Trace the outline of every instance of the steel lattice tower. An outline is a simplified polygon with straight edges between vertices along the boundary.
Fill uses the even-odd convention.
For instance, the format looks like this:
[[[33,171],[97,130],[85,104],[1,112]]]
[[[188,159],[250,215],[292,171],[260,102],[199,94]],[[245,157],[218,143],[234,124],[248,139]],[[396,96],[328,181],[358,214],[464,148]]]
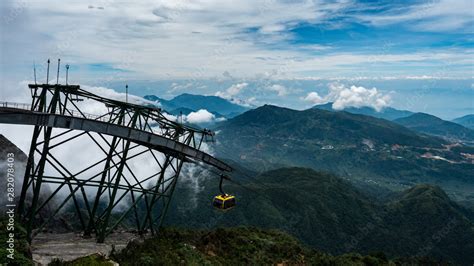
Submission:
[[[0,123],[34,125],[33,134],[17,212],[26,227],[29,241],[63,210],[67,206],[72,206],[85,236],[95,235],[98,242],[104,242],[105,237],[115,229],[126,219],[133,220],[139,234],[150,230],[153,234],[161,225],[165,216],[182,167],[184,162],[199,161],[210,165],[222,171],[232,171],[230,166],[200,150],[202,143],[214,135],[211,131],[198,129],[168,120],[159,108],[134,104],[105,98],[81,89],[79,85],[48,84],[48,80],[45,84],[29,84],[33,101],[30,106],[7,103],[0,104]],[[101,158],[89,164],[71,167],[71,162],[64,162],[64,158],[54,153],[56,149],[68,147],[70,143],[84,138],[88,139],[91,146],[100,151]],[[154,164],[150,167],[158,170],[147,176],[139,176],[134,170],[130,162],[145,157]],[[84,110],[91,105],[98,106],[103,112],[99,115],[89,115]],[[49,217],[43,217],[44,208],[48,208]],[[46,190],[45,183],[54,189]],[[46,168],[53,173],[48,175]],[[74,149],[67,152],[75,153]],[[92,149],[88,146],[82,149]]]

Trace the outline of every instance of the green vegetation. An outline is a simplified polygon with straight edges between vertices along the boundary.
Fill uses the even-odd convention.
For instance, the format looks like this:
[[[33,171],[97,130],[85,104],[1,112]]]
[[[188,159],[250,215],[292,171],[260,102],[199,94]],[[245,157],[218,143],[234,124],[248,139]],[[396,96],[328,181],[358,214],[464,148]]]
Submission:
[[[351,253],[335,256],[321,252],[303,245],[296,239],[280,231],[274,230],[265,230],[249,227],[237,227],[233,228],[219,228],[215,230],[194,230],[174,228],[162,228],[156,236],[143,240],[136,240],[129,243],[125,249],[111,254],[109,259],[97,254],[69,261],[55,260],[48,265],[55,266],[75,266],[90,265],[101,266],[112,265],[112,260],[122,265],[394,265],[439,265],[440,262],[426,257],[416,257],[398,258],[390,260],[381,252],[376,252],[369,255],[361,255],[357,253]]]
[[[339,256],[333,256],[302,246],[296,239],[279,231],[240,227],[236,228],[217,229],[213,231],[202,231],[178,229],[163,229],[158,236],[147,240],[141,243],[131,243],[121,252],[111,257],[121,265],[278,265],[396,265],[422,262],[429,262],[429,259],[405,259],[404,263],[400,260],[388,261],[382,253],[366,256],[353,253]]]
[[[250,180],[245,181],[246,188],[227,183],[224,187],[225,192],[237,195],[237,207],[230,211],[223,212],[212,209],[211,198],[218,193],[218,179],[198,177],[201,186],[198,190],[184,182],[180,183],[175,195],[187,195],[173,199],[169,214],[165,222],[169,225],[185,227],[200,228],[235,227],[243,225],[282,230],[296,237],[313,248],[334,254],[345,254],[351,252],[366,254],[376,251],[382,251],[389,257],[421,255],[468,265],[474,258],[470,251],[474,250],[474,226],[465,214],[469,212],[450,200],[439,187],[428,185],[419,185],[392,197],[385,204],[371,198],[360,192],[349,183],[333,175],[303,168],[284,168],[266,172]]]
[[[218,178],[207,178],[208,172],[194,173],[192,177],[181,176],[165,225],[170,226],[187,227],[187,230],[169,229],[162,231],[157,238],[148,239],[143,243],[132,243],[127,249],[114,255],[113,259],[125,265],[186,264],[277,264],[382,265],[420,263],[430,263],[429,260],[396,259],[397,257],[426,256],[463,265],[472,265],[474,245],[473,209],[464,208],[452,201],[439,186],[418,184],[422,182],[437,183],[448,189],[458,186],[472,196],[465,199],[466,204],[473,200],[471,187],[474,183],[474,165],[464,162],[461,153],[474,153],[473,147],[461,146],[446,148],[446,142],[437,138],[419,135],[399,125],[380,119],[343,112],[329,112],[321,110],[296,111],[277,107],[265,106],[246,113],[219,125],[217,152],[220,157],[226,157],[237,166],[233,178],[246,186],[225,183],[224,190],[237,196],[237,207],[226,212],[213,209],[210,202],[218,192]],[[24,230],[20,227],[16,228],[18,242],[16,256],[19,264],[31,264],[28,246],[24,240]],[[110,262],[100,256],[91,256],[70,262],[55,261],[56,265],[102,265]],[[67,211],[52,224],[55,230],[75,228],[77,220]],[[421,158],[428,150],[432,155],[458,162],[452,163],[446,161]],[[308,168],[280,168],[289,164]],[[309,247],[304,247],[286,233],[292,235]],[[390,194],[385,192],[387,188],[402,192]],[[125,225],[135,223],[131,214]],[[257,175],[251,171],[271,170]],[[234,228],[241,226],[262,228]],[[321,171],[334,172],[337,176]],[[101,203],[100,209],[105,208],[105,203]],[[209,230],[223,227],[228,229]],[[367,193],[369,187],[372,194]]]
[[[53,260],[52,262],[47,265],[52,266],[113,266],[114,264],[113,262],[101,255],[97,254],[92,254],[92,255],[80,258],[70,261],[65,261],[67,262],[57,259]]]
[[[449,149],[444,146],[447,142],[439,138],[419,134],[395,123],[382,119],[343,112],[333,112],[316,109],[299,111],[267,105],[245,113],[222,123],[216,127],[218,141],[215,150],[218,157],[225,158],[259,172],[290,166],[307,167],[321,171],[326,171],[348,179],[362,187],[381,188],[399,191],[420,183],[430,183],[440,185],[451,194],[464,200],[474,188],[474,164],[462,153],[472,153],[472,148],[464,146]]]
[[[14,237],[14,246],[15,244],[14,253],[14,259],[12,260],[6,256],[10,254],[7,249],[6,243],[9,238],[10,231],[7,231],[8,221],[6,218],[0,218],[0,226],[1,230],[0,235],[0,241],[3,246],[0,250],[0,265],[33,265],[31,258],[31,253],[28,242],[26,240],[26,231],[22,226],[15,222]]]

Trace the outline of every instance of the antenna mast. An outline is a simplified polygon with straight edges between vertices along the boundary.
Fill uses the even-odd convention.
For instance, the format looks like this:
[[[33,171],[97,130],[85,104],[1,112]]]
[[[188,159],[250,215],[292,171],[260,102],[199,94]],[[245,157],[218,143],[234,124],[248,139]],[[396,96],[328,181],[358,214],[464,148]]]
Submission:
[[[57,70],[57,83],[55,84],[59,84],[59,78],[60,64],[60,59],[58,59]]]
[[[48,59],[47,64],[47,77],[46,84],[49,84],[49,71],[50,63],[50,59]]]
[[[69,64],[66,64],[66,83],[65,81],[66,85],[68,85],[68,76]]]
[[[34,78],[35,86],[37,84],[36,77],[36,66],[34,61]]]
[[[126,103],[128,103],[128,85],[127,83],[125,87],[126,89]]]

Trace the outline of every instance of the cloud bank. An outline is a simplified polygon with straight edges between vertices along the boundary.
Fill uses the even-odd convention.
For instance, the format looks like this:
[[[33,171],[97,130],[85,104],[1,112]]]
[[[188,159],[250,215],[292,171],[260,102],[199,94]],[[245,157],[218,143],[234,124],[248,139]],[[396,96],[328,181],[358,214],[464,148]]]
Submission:
[[[215,115],[204,109],[197,110],[199,111],[189,113],[186,117],[186,121],[192,124],[197,124],[213,122],[216,118]]]
[[[322,104],[330,102],[333,102],[332,108],[336,110],[342,110],[349,107],[354,107],[358,108],[367,106],[373,108],[377,111],[380,111],[391,104],[391,97],[389,94],[385,94],[377,90],[377,88],[368,89],[364,87],[353,85],[347,88],[344,84],[333,83],[329,85],[329,92],[326,96],[322,97],[316,92],[310,92],[302,99],[313,104]]]
[[[241,83],[233,84],[228,88],[224,91],[217,91],[214,95],[230,101],[230,102],[246,107],[253,107],[257,103],[256,99],[257,98],[253,96],[246,99],[244,99],[237,97],[237,95],[242,94],[243,90],[247,88],[249,84],[247,82],[243,82]]]
[[[289,93],[288,89],[284,86],[279,84],[274,84],[266,89],[277,93],[277,95],[281,97],[284,96],[288,95]]]
[[[244,82],[242,83],[234,84],[224,91],[217,91],[214,95],[228,100],[231,100],[237,95],[244,89],[248,86],[248,83]]]
[[[61,57],[73,66],[77,66],[75,78],[92,79],[103,78],[105,72],[112,80],[124,77],[129,79],[174,78],[188,78],[196,80],[205,77],[215,77],[224,72],[241,77],[252,77],[257,74],[281,70],[292,76],[310,75],[343,76],[352,75],[354,69],[361,69],[375,76],[382,73],[373,68],[369,58],[376,58],[377,62],[390,63],[399,70],[404,70],[408,66],[420,66],[422,74],[429,74],[436,67],[442,66],[448,59],[451,63],[449,72],[470,73],[464,66],[472,63],[473,52],[469,44],[473,21],[471,0],[449,1],[445,0],[407,3],[389,2],[332,1],[328,0],[310,1],[251,0],[165,1],[148,0],[140,1],[121,1],[105,0],[93,6],[87,1],[67,1],[51,0],[48,5],[41,1],[21,1],[7,0],[0,3],[4,23],[2,44],[3,54],[1,65],[6,78],[30,70],[30,61]],[[359,32],[351,23],[361,24],[373,31],[392,24],[395,30],[386,34],[401,32],[410,42],[401,41],[399,46],[416,48],[408,49],[389,48],[379,53],[380,37],[373,40],[374,49],[365,45],[365,32]],[[419,48],[433,48],[432,42],[421,42],[430,36],[418,36],[420,31],[447,31],[446,42],[441,48],[425,51]],[[334,28],[347,31],[342,38],[351,44],[347,47],[338,45],[338,38],[330,33]],[[297,31],[301,26],[319,29],[325,34],[323,40],[314,37],[317,32],[310,32],[306,35]],[[457,34],[466,34],[453,45],[451,41],[453,30]],[[30,39],[36,39],[37,45],[32,46]],[[419,42],[412,42],[412,35]],[[327,39],[329,43],[320,42]]]
[[[199,125],[213,123],[223,121],[226,119],[222,117],[217,117],[212,113],[205,109],[200,109],[200,110],[193,112],[191,112],[187,115],[183,115],[179,117],[175,115],[164,113],[164,116],[168,119],[172,121],[178,121],[184,123],[196,124]]]

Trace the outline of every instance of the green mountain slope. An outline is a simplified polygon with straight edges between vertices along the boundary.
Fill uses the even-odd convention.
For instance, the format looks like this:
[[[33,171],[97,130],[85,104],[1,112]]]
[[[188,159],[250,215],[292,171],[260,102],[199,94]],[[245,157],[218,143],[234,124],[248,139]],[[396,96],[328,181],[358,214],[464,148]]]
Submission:
[[[439,138],[421,135],[399,125],[386,120],[343,112],[332,112],[315,109],[299,111],[272,106],[262,106],[219,124],[215,129],[217,142],[215,149],[218,156],[231,159],[257,171],[262,171],[287,166],[301,166],[331,172],[360,184],[399,190],[421,182],[442,184],[445,189],[455,189],[454,184],[462,185],[469,184],[471,190],[474,183],[474,166],[468,156],[474,153],[473,149],[466,147],[448,147],[447,142]],[[457,193],[468,194],[469,190],[460,187]]]
[[[311,249],[303,245],[291,236],[275,230],[263,230],[255,228],[241,228],[233,228],[219,229],[211,231],[197,231],[178,229],[165,229],[159,233],[157,237],[146,240],[142,243],[133,242],[123,251],[113,256],[113,259],[123,265],[177,265],[181,264],[188,265],[396,265],[407,265],[417,263],[436,262],[427,258],[399,259],[392,261],[387,260],[383,254],[379,253],[368,256],[363,256],[354,253],[334,256]]]
[[[376,251],[386,252],[390,257],[420,255],[456,261],[461,263],[474,259],[469,251],[474,244],[474,232],[472,223],[463,213],[464,209],[453,202],[438,187],[419,185],[395,197],[386,203],[382,203],[364,194],[347,182],[333,175],[302,168],[284,168],[266,172],[245,181],[243,187],[231,183],[224,186],[226,192],[236,195],[238,202],[237,207],[225,213],[211,208],[212,197],[218,193],[218,178],[205,178],[206,172],[196,176],[197,180],[182,179],[174,195],[180,195],[173,199],[169,214],[165,223],[169,225],[196,228],[208,228],[246,225],[264,228],[276,228],[291,234],[314,248],[335,254],[342,254],[350,252],[359,252],[366,254]],[[425,250],[426,243],[438,232],[445,232],[442,239],[433,242],[431,248]],[[456,218],[457,224],[446,232],[445,227],[451,220]],[[443,196],[434,197],[439,194]]]
[[[346,113],[337,113],[314,109],[300,111],[268,105],[249,111],[233,119],[216,129],[222,129],[229,126],[242,132],[248,132],[249,129],[256,133],[271,134],[300,139],[319,139],[328,143],[334,142],[347,144],[355,141],[359,141],[363,138],[376,138],[382,142],[389,144],[394,144],[418,146],[438,146],[444,142],[430,138],[424,138],[393,123],[371,117]]]
[[[471,264],[474,260],[474,256],[471,251],[474,250],[474,224],[463,213],[463,209],[449,199],[445,192],[438,187],[427,185],[418,185],[406,191],[386,205],[385,211],[382,215],[384,230],[377,231],[367,236],[366,241],[371,246],[384,246],[383,251],[390,256],[395,255],[424,256],[428,254],[434,258],[441,258],[465,265]]]
[[[449,140],[456,141],[474,142],[474,130],[465,127],[453,122],[443,120],[435,116],[423,113],[417,113],[410,116],[394,120],[394,122],[421,133],[442,137]]]
[[[172,203],[167,221],[169,225],[189,226],[199,228],[210,228],[222,226],[229,226],[250,225],[268,228],[281,228],[315,247],[330,251],[334,251],[343,245],[351,235],[357,233],[357,227],[362,226],[375,215],[375,206],[369,199],[348,183],[332,175],[323,173],[317,173],[310,169],[294,168],[287,168],[270,171],[244,181],[246,186],[245,188],[229,183],[224,186],[225,191],[236,195],[238,200],[238,208],[225,213],[212,209],[210,205],[213,196],[218,193],[218,181],[215,177],[206,179],[206,171],[199,175],[198,187],[188,179],[183,179],[176,191],[176,195],[187,195],[183,198],[178,196]],[[235,179],[242,180],[237,174]]]

